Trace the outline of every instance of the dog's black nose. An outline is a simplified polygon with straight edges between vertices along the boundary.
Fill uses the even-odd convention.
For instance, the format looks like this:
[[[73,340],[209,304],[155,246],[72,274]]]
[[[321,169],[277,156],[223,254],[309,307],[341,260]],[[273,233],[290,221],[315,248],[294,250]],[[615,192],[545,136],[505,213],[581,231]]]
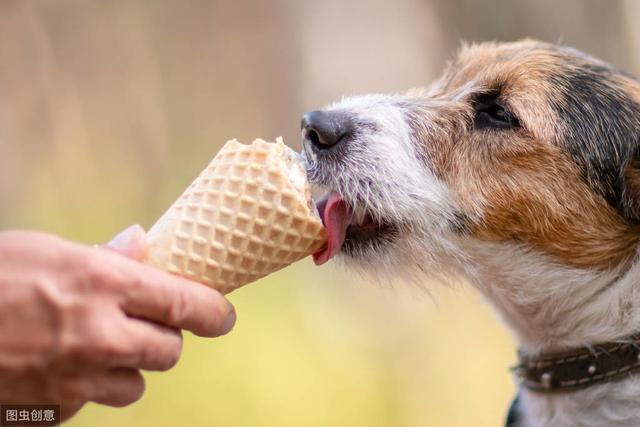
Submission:
[[[323,111],[319,110],[310,112],[304,115],[302,119],[301,126],[303,133],[303,138],[311,143],[316,148],[321,150],[330,148],[342,141],[353,132],[353,120],[346,113],[339,111]]]

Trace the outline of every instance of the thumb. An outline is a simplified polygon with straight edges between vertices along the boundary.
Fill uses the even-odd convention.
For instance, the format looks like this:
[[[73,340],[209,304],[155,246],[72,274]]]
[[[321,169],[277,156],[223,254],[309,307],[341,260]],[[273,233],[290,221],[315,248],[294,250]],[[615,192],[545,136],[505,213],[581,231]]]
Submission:
[[[129,258],[140,260],[144,257],[146,250],[146,234],[144,230],[141,226],[136,224],[129,227],[119,233],[108,242],[105,246],[107,248],[115,251]]]

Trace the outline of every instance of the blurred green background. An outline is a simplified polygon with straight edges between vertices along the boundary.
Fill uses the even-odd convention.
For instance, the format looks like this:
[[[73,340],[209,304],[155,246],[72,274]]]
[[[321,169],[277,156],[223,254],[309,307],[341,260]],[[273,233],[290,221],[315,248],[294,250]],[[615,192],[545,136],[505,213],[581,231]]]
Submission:
[[[132,222],[148,227],[180,193],[227,139],[273,138],[281,134],[292,147],[299,148],[299,119],[302,113],[348,94],[397,91],[426,84],[436,76],[464,38],[470,41],[532,37],[576,46],[632,72],[640,71],[640,3],[632,1],[564,1],[386,0],[104,1],[57,1],[1,0],[0,11],[0,228],[35,228],[88,243],[103,242]],[[162,426],[499,426],[514,389],[506,367],[514,360],[514,344],[484,302],[462,284],[455,290],[425,283],[431,294],[405,286],[381,287],[327,265],[318,269],[306,260],[230,295],[238,311],[238,324],[231,335],[213,341],[186,336],[183,358],[169,373],[147,375],[147,392],[141,401],[123,410],[89,405],[67,425],[71,427]]]

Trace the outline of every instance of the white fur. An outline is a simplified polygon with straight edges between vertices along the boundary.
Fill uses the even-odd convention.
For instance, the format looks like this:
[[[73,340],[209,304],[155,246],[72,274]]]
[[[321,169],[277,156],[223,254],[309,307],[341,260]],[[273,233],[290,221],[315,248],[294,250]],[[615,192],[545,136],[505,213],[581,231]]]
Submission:
[[[432,174],[412,143],[410,131],[400,106],[401,97],[373,95],[346,99],[327,108],[346,110],[375,125],[377,130],[362,134],[350,143],[350,151],[346,159],[320,160],[308,150],[308,156],[311,178],[331,190],[336,190],[358,210],[363,209],[401,224],[401,238],[388,243],[384,250],[359,254],[355,259],[344,260],[350,266],[385,275],[410,272],[410,276],[461,274],[491,302],[514,333],[521,347],[529,353],[560,350],[610,341],[640,331],[640,263],[624,271],[600,271],[568,267],[527,246],[514,243],[494,243],[460,236],[452,231],[454,205],[444,184]],[[640,426],[640,376],[636,375],[623,380],[575,392],[542,394],[522,390],[522,405],[527,427],[574,426]]]

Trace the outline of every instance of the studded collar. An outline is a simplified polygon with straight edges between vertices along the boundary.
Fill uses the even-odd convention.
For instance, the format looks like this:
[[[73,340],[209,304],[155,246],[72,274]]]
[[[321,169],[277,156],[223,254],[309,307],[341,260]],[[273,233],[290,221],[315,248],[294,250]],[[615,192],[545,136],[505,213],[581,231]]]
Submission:
[[[576,390],[586,388],[594,384],[602,383],[620,379],[635,372],[640,372],[640,334],[636,334],[614,342],[601,344],[577,349],[561,353],[543,354],[533,357],[519,351],[519,363],[511,368],[522,386],[538,392],[555,392]]]

